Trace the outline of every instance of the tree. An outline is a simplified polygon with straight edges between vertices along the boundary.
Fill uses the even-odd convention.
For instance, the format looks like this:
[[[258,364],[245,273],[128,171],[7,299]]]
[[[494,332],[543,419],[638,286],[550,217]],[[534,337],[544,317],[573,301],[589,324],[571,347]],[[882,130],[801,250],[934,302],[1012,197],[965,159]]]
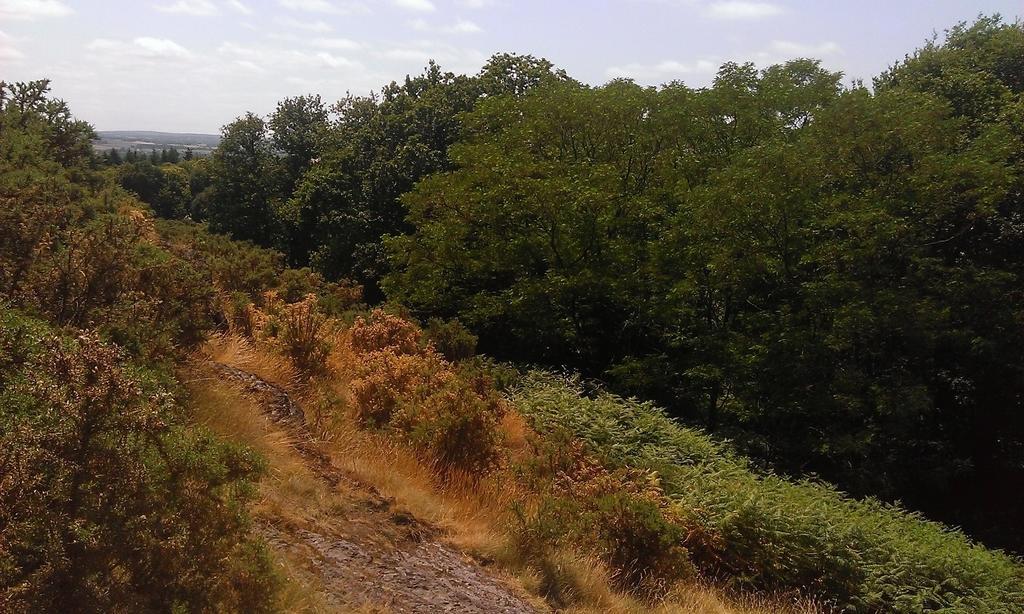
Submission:
[[[838,76],[805,59],[758,71],[751,65],[725,64],[711,87],[697,91],[675,83],[655,91],[620,81],[596,89],[570,84],[538,88],[526,96],[489,98],[463,119],[464,139],[449,150],[455,169],[423,179],[405,199],[413,231],[387,240],[393,270],[385,279],[387,294],[425,316],[458,317],[480,335],[481,349],[506,359],[572,367],[610,382],[617,391],[667,403],[676,416],[730,438],[743,450],[785,474],[821,476],[858,495],[898,498],[940,519],[960,524],[995,544],[1022,547],[1015,529],[1024,513],[1004,485],[1023,482],[1024,366],[1021,295],[1020,228],[1024,135],[1015,70],[1021,27],[982,24],[953,30],[950,45],[927,49],[892,71],[874,94],[859,86],[843,92]],[[961,105],[960,83],[1006,90],[984,109]]]
[[[212,192],[207,201],[209,208],[206,212],[212,229],[231,234],[234,238],[251,240],[263,246],[272,246],[281,242],[280,227],[275,209],[280,173],[280,164],[273,152],[267,124],[263,119],[250,112],[224,127],[220,144],[212,157]]]
[[[270,117],[268,124],[271,134],[272,143],[276,151],[283,155],[286,175],[281,189],[283,194],[291,194],[303,173],[307,170],[314,159],[319,156],[324,135],[328,125],[328,113],[319,95],[290,97],[278,103],[276,110]]]
[[[506,54],[493,57],[476,77],[455,76],[432,62],[422,74],[385,87],[379,94],[366,97],[347,97],[332,108],[338,119],[321,137],[323,154],[298,182],[286,209],[292,240],[287,250],[294,264],[310,264],[329,278],[350,277],[364,284],[368,300],[380,300],[379,283],[388,266],[381,239],[384,235],[406,233],[405,210],[399,198],[424,176],[450,168],[448,149],[459,137],[462,125],[460,115],[472,109],[482,98],[504,95],[521,95],[544,83],[568,79],[545,60]],[[282,102],[282,115],[305,117],[299,125],[320,126],[319,99],[308,98]],[[312,144],[316,139],[305,137],[294,141]],[[315,134],[317,130],[291,131],[298,134]],[[293,150],[311,152],[310,145]],[[305,156],[294,156],[300,162]]]

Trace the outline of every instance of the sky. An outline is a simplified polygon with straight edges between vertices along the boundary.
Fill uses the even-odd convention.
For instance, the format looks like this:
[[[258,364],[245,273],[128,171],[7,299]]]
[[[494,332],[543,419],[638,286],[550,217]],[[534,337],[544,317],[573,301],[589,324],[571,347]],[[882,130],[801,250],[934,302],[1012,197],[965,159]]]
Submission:
[[[869,80],[937,33],[980,14],[999,13],[1011,21],[1024,14],[1023,0],[111,0],[0,0],[0,79],[10,81],[50,78],[54,94],[68,101],[74,113],[100,130],[151,130],[213,133],[244,112],[270,113],[281,98],[315,92],[331,103],[350,93],[364,95],[406,75],[419,73],[431,58],[452,72],[475,74],[492,53],[513,52],[545,57],[578,79],[596,86],[622,76],[650,86],[680,80],[696,88],[711,83],[718,67],[725,61],[754,61],[760,68],[796,57],[818,57],[828,69],[843,71],[847,81]]]

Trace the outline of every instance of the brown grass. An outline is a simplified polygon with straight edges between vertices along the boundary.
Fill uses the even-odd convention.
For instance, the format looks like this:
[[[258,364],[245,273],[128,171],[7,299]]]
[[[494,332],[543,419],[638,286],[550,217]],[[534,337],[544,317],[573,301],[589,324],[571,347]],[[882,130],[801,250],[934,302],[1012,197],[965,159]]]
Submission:
[[[560,594],[553,600],[569,612],[760,614],[779,612],[806,614],[819,611],[811,605],[786,599],[754,596],[733,599],[714,586],[691,582],[677,583],[660,603],[646,603],[615,589],[611,572],[595,558],[567,550],[552,551],[540,570],[535,561],[524,561],[512,544],[509,533],[513,502],[529,503],[531,496],[509,468],[508,460],[524,458],[531,454],[531,431],[523,418],[513,410],[505,413],[499,425],[506,462],[483,477],[439,470],[429,460],[384,432],[359,429],[352,417],[348,384],[359,356],[341,337],[333,343],[326,376],[313,380],[300,378],[290,362],[268,348],[231,336],[220,336],[208,343],[201,357],[249,371],[289,391],[307,411],[328,398],[329,419],[321,417],[322,448],[340,469],[394,501],[396,506],[441,529],[447,541],[523,586],[533,595],[551,597],[552,591]],[[267,421],[253,402],[222,380],[196,375],[190,383],[198,420],[220,434],[253,447],[269,460],[270,472],[260,485],[261,498],[254,511],[262,522],[287,523],[299,526],[344,516],[352,493],[327,491],[290,447],[288,436]],[[289,580],[286,592],[287,611],[325,612],[317,597],[316,579],[304,571],[301,561],[281,560],[281,568]]]

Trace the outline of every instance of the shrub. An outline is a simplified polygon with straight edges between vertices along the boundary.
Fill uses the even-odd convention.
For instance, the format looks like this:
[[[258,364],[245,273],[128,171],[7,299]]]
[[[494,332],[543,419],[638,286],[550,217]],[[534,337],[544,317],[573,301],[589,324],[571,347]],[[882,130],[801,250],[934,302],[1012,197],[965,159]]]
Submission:
[[[304,300],[282,306],[278,317],[280,324],[277,340],[286,354],[294,363],[299,370],[307,374],[316,374],[324,372],[327,367],[327,360],[330,350],[330,344],[327,338],[327,318],[318,310],[316,295],[309,294]]]
[[[361,425],[378,427],[388,425],[402,405],[421,401],[432,392],[446,386],[452,375],[441,362],[416,354],[402,354],[389,350],[380,350],[358,355],[355,377],[349,386],[355,402],[354,406],[356,419]]]
[[[222,308],[229,330],[234,333],[247,338],[254,338],[263,326],[263,315],[256,307],[248,295],[242,292],[234,292],[222,299],[224,305]]]
[[[152,359],[169,357],[193,349],[204,337],[212,324],[213,292],[194,268],[157,245],[152,221],[125,195],[113,189],[93,191],[56,179],[50,184],[43,184],[8,196],[0,195],[0,221],[6,229],[0,241],[0,293],[18,306],[31,310],[60,325],[96,329],[138,357]]]
[[[390,350],[397,353],[411,355],[420,353],[421,332],[412,322],[379,309],[375,309],[370,315],[369,319],[361,317],[356,320],[350,330],[350,343],[355,351],[364,353],[382,350]]]
[[[432,391],[419,402],[403,402],[399,413],[392,421],[393,425],[409,433],[410,442],[427,451],[445,467],[455,468],[475,474],[485,472],[497,462],[497,449],[499,442],[498,423],[503,410],[500,400],[493,394],[480,393],[472,389],[464,382],[455,377],[443,387]]]
[[[752,587],[771,591],[800,590],[841,610],[863,612],[1000,612],[1024,610],[1024,567],[1019,560],[974,544],[959,532],[876,500],[855,501],[825,485],[805,481],[793,483],[772,475],[756,476],[745,461],[702,434],[676,425],[659,408],[599,392],[586,397],[577,381],[534,372],[511,394],[513,404],[543,433],[566,431],[618,466],[655,470],[685,529],[692,560],[701,571],[744,588]]]
[[[408,320],[376,310],[368,319],[360,317],[348,331],[348,342],[356,358],[350,389],[353,397],[355,417],[363,426],[386,427],[403,434],[408,442],[427,453],[445,469],[457,469],[479,474],[496,464],[499,439],[498,424],[504,411],[503,402],[490,385],[481,378],[465,379],[431,347],[421,346],[421,331]]]
[[[478,338],[457,320],[444,321],[438,318],[430,318],[425,331],[427,340],[432,344],[435,349],[451,362],[459,362],[471,358],[475,355]]]
[[[551,546],[560,544],[593,553],[613,571],[616,583],[622,588],[644,598],[659,598],[673,582],[693,574],[685,544],[687,536],[672,502],[665,496],[655,475],[648,471],[625,468],[610,470],[596,458],[584,451],[581,444],[557,435],[541,444],[543,452],[526,466],[533,488],[543,494],[540,503],[531,515],[519,509],[517,515],[520,525],[512,536],[525,557],[539,563],[550,556]]]
[[[217,441],[210,434],[182,425],[175,399],[158,376],[127,363],[121,351],[86,333],[72,340],[55,335],[45,325],[0,308],[0,490],[0,609],[14,611],[60,611],[70,606],[82,611],[209,611],[273,603],[274,576],[260,547],[248,539],[244,506],[254,492],[253,481],[261,472],[261,463],[250,451]]]

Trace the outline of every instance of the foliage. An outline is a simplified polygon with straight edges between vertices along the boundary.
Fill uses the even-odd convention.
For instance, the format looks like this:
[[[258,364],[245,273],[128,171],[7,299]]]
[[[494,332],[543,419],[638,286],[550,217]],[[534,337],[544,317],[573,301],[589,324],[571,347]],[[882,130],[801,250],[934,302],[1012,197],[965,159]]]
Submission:
[[[156,246],[151,222],[122,195],[109,189],[93,194],[79,194],[80,186],[55,180],[27,189],[0,193],[0,223],[7,229],[0,238],[0,295],[59,324],[83,328],[96,328],[140,357],[166,357],[195,346],[209,327],[213,296],[194,270]]]
[[[282,250],[292,266],[310,266],[330,280],[350,278],[365,286],[372,301],[381,299],[378,284],[387,264],[380,238],[406,229],[399,197],[427,174],[449,168],[447,148],[459,138],[462,113],[471,110],[481,98],[503,94],[518,95],[549,81],[568,78],[545,60],[502,53],[493,57],[474,78],[444,72],[433,62],[420,75],[387,85],[377,94],[365,97],[349,96],[329,108],[315,95],[284,99],[267,121],[250,113],[225,127],[221,144],[211,159],[212,188],[206,193],[193,192],[199,202],[192,208],[216,230]]]
[[[280,175],[280,161],[273,153],[267,122],[252,113],[248,113],[223,128],[220,143],[211,158],[211,193],[204,199],[207,205],[206,217],[213,231],[227,233],[237,239],[252,241],[265,247],[279,246],[280,225],[274,212]]]
[[[330,350],[328,323],[326,316],[318,310],[316,296],[311,294],[299,301],[288,304],[282,304],[277,307],[277,331],[276,340],[282,348],[285,355],[289,357],[300,371],[310,375],[324,372],[327,368],[327,360]]]
[[[409,442],[423,450],[443,467],[480,475],[496,463],[499,438],[497,426],[504,411],[501,399],[486,380],[464,378],[430,346],[420,346],[421,331],[405,320],[376,309],[368,318],[358,318],[348,332],[349,346],[357,357],[351,385],[356,420],[365,426],[386,427],[404,435]]]
[[[541,456],[531,461],[530,478],[542,497],[535,510],[517,508],[514,538],[522,556],[541,564],[551,553],[551,547],[560,544],[593,552],[615,572],[616,582],[623,588],[647,598],[658,599],[675,581],[693,574],[685,544],[687,537],[671,500],[665,497],[655,475],[645,471],[623,468],[610,470],[584,451],[580,444],[563,442],[556,436],[543,443]]]
[[[475,354],[478,338],[457,320],[446,321],[438,318],[431,318],[427,323],[424,333],[435,349],[451,362],[458,362],[472,358]]]
[[[463,118],[464,138],[449,150],[455,169],[427,177],[404,197],[413,231],[387,240],[393,270],[383,282],[390,299],[407,303],[418,317],[456,317],[480,337],[481,350],[504,360],[571,367],[609,382],[617,392],[659,401],[677,417],[737,441],[744,452],[788,475],[818,475],[855,494],[901,501],[995,544],[1019,549],[1024,505],[1005,485],[1024,482],[1024,319],[1021,216],[1024,149],[1019,51],[1024,43],[1024,26],[987,18],[951,29],[944,43],[931,43],[879,79],[877,91],[839,87],[839,77],[804,59],[758,71],[751,65],[724,64],[711,87],[696,90],[672,83],[656,90],[617,80],[596,89],[567,81],[534,88],[522,97],[490,97]]]
[[[200,343],[213,324],[215,294],[208,274],[166,247],[145,209],[92,165],[91,127],[72,119],[65,103],[48,98],[47,81],[0,86],[0,264],[0,598],[3,611],[266,611],[273,608],[277,580],[261,542],[249,538],[245,507],[262,464],[248,451],[224,444],[203,431],[188,427],[169,375],[143,369],[128,356],[147,364],[180,357]]]
[[[260,464],[251,452],[220,443],[205,433],[183,426],[175,398],[158,378],[125,362],[123,354],[88,333],[71,340],[55,334],[45,326],[6,308],[0,311],[0,478],[0,601],[2,609],[44,611],[59,610],[73,603],[80,611],[121,610],[153,611],[268,608],[272,602],[274,579],[265,554],[245,537],[244,503],[252,496],[251,481],[259,475]]]
[[[666,495],[672,498],[687,536],[685,543],[698,570],[738,585],[769,590],[798,589],[850,612],[982,612],[1013,611],[1024,607],[1024,563],[974,544],[958,532],[875,500],[855,501],[826,485],[808,481],[794,483],[771,475],[757,476],[744,461],[704,435],[679,426],[653,405],[626,400],[604,392],[585,394],[578,381],[535,372],[511,395],[511,401],[543,434],[566,432],[615,465],[657,472]]]

